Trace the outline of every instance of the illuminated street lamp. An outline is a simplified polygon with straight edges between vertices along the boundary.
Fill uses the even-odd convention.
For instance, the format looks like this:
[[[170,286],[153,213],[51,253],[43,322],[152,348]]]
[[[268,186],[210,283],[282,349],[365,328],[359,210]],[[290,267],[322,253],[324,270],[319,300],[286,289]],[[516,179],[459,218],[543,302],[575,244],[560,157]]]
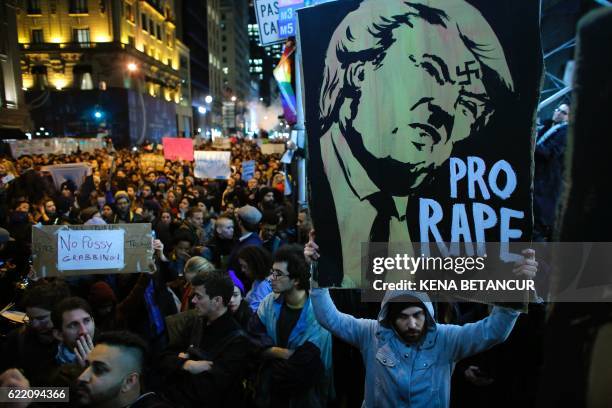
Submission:
[[[205,98],[205,102],[208,104],[212,103],[213,99],[214,98],[210,95],[207,95]]]
[[[132,62],[133,63],[128,63],[127,67],[128,71],[133,72],[135,72],[138,68],[136,64]]]
[[[236,102],[237,99],[236,96],[232,96],[231,99],[232,102]]]
[[[198,112],[201,114],[206,114],[207,110],[204,106],[199,106],[198,108]]]

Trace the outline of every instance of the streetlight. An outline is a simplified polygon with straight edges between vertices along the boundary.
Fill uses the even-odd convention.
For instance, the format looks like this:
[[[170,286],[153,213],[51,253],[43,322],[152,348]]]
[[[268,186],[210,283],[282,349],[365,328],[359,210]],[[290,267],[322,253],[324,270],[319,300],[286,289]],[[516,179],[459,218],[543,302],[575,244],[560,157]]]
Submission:
[[[208,104],[212,103],[213,99],[214,98],[210,95],[207,95],[205,98],[205,102]]]
[[[236,96],[232,96],[231,99],[232,102],[236,102],[237,99]]]
[[[203,106],[198,106],[198,112],[201,114],[205,114],[207,113],[207,109]]]
[[[138,68],[136,64],[132,62],[130,63],[128,63],[127,67],[128,71],[133,72],[135,72]]]

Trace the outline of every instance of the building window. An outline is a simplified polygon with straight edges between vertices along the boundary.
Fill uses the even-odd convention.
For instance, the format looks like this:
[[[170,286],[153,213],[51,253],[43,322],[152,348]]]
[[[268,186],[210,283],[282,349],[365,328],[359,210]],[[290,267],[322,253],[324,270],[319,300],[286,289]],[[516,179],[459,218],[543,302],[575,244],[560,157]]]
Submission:
[[[162,37],[162,33],[161,32],[162,30],[160,25],[158,23],[156,26],[156,38],[161,41]]]
[[[36,44],[40,44],[44,42],[43,34],[43,30],[41,29],[32,29],[31,34],[31,43]]]
[[[69,14],[84,14],[88,13],[87,0],[70,0],[69,3]]]
[[[153,37],[155,34],[155,25],[153,20],[151,19],[149,19],[149,32]]]
[[[40,1],[41,0],[28,0],[27,3],[27,13],[30,14],[42,14],[41,10]]]
[[[134,7],[132,4],[126,3],[125,6],[125,12],[126,20],[130,22],[135,23]]]
[[[73,72],[74,82],[75,86],[82,90],[90,90],[94,89],[93,83],[92,72],[92,67],[89,65],[77,65],[73,68]]]
[[[74,28],[76,29],[73,29],[73,42],[80,43],[82,47],[89,47],[90,45],[90,33],[89,28],[79,29]]]
[[[147,20],[147,15],[143,13],[141,15],[141,25],[143,30],[146,31],[147,31],[148,27]]]
[[[179,68],[186,69],[188,68],[189,62],[188,64],[188,59],[184,56],[180,56],[179,60],[180,66]]]
[[[128,44],[133,47],[135,47],[135,40],[134,36],[129,35],[128,38]]]

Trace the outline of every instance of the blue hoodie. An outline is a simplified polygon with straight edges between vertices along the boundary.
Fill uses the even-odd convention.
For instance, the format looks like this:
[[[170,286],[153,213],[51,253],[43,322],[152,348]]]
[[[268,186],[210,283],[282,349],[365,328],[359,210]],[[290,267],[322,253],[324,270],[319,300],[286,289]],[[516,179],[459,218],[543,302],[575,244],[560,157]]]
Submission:
[[[452,372],[457,361],[488,349],[506,340],[510,333],[520,313],[496,306],[488,317],[477,322],[461,326],[435,323],[434,308],[425,293],[403,291],[387,292],[381,306],[378,320],[358,319],[350,315],[339,312],[332,301],[327,289],[312,289],[310,297],[315,315],[320,324],[338,337],[360,349],[366,370],[364,401],[362,407],[408,407],[439,408],[448,407],[450,403],[450,384]],[[419,299],[423,303],[427,316],[427,331],[419,343],[409,345],[404,343],[387,320],[389,300],[401,296],[408,296]]]

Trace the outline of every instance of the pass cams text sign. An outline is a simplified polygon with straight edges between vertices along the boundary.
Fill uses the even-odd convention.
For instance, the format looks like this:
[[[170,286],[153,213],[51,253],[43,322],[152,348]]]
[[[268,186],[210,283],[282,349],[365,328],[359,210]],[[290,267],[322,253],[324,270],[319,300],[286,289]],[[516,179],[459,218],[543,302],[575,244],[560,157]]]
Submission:
[[[116,224],[114,225],[90,226],[41,226],[32,228],[32,239],[33,267],[38,277],[74,275],[117,273],[136,273],[149,271],[149,264],[152,259],[151,236],[151,224]]]
[[[255,0],[254,4],[256,17],[258,22],[260,41],[260,45],[264,46],[281,42],[283,41],[283,37],[280,36],[279,29],[279,13],[278,0]]]

